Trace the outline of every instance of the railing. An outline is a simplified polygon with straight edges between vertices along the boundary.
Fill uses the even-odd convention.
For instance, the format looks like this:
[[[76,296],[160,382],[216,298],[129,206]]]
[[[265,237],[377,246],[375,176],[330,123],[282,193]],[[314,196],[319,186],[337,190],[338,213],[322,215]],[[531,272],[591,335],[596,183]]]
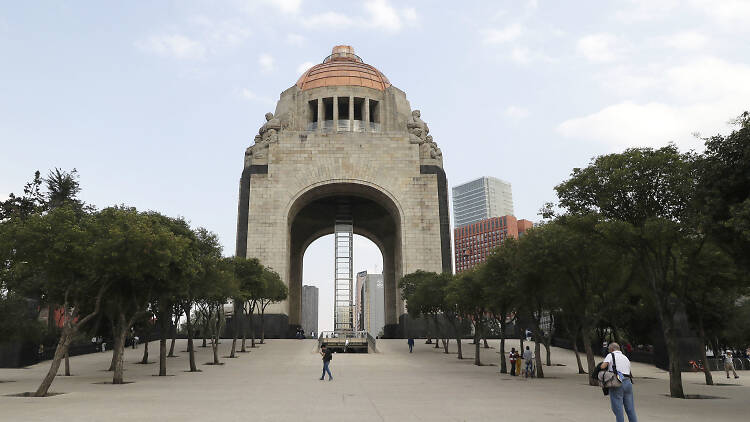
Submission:
[[[361,120],[357,120],[339,119],[334,127],[334,120],[326,120],[322,122],[308,122],[306,129],[308,131],[317,131],[320,127],[325,132],[332,132],[335,126],[337,131],[342,132],[371,132],[373,133],[381,131],[381,124],[374,122],[368,122]]]
[[[375,338],[373,338],[368,332],[367,334],[367,338],[368,346],[371,352],[376,353],[377,353],[376,342]]]

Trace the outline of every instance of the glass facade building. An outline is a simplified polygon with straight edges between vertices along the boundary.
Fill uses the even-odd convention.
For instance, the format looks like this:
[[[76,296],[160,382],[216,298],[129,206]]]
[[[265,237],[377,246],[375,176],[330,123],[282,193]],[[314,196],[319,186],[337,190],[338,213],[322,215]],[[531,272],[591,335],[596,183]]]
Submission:
[[[481,178],[453,187],[452,191],[453,199],[453,207],[454,227],[458,228],[490,218],[508,215],[514,215],[511,184],[493,177],[481,177]]]

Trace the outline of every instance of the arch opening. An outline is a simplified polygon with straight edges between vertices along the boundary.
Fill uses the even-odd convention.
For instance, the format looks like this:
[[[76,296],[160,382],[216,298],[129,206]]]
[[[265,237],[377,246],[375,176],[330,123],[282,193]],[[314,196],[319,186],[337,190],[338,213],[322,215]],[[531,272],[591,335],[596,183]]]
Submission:
[[[397,205],[383,192],[371,186],[354,183],[334,183],[315,187],[300,195],[290,207],[288,220],[289,264],[288,270],[289,278],[289,326],[301,326],[303,270],[305,252],[312,243],[323,236],[333,234],[337,204],[344,201],[350,205],[354,233],[372,241],[380,251],[382,258],[384,313],[385,326],[383,332],[386,337],[397,336],[399,316],[403,313],[403,304],[396,284],[402,272],[401,229],[401,217]]]

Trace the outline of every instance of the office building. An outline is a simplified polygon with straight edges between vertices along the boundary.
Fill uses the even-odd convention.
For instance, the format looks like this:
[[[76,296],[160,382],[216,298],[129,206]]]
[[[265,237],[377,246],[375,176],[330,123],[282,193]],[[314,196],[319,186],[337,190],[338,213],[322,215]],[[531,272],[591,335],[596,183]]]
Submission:
[[[461,227],[454,228],[454,248],[456,273],[470,269],[480,263],[485,261],[494,248],[499,247],[506,238],[517,238],[521,236],[534,225],[530,220],[519,220],[510,214],[505,216],[486,219]]]
[[[481,177],[481,178],[456,186],[452,188],[453,204],[454,227],[458,228],[490,218],[514,214],[511,184],[493,177]]]
[[[307,285],[302,285],[302,311],[301,326],[305,333],[305,335],[309,337],[313,333],[318,333],[318,315],[319,295],[319,291],[318,287]]]

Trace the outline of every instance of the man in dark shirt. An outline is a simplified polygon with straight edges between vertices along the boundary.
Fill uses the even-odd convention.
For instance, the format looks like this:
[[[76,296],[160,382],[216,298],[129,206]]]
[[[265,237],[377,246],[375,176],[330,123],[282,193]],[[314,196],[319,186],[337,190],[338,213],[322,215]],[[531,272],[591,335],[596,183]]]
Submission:
[[[323,345],[320,352],[323,362],[323,372],[321,376],[320,380],[324,380],[326,372],[328,374],[330,382],[333,378],[331,372],[329,368],[330,361],[332,360],[332,353],[330,349]]]

